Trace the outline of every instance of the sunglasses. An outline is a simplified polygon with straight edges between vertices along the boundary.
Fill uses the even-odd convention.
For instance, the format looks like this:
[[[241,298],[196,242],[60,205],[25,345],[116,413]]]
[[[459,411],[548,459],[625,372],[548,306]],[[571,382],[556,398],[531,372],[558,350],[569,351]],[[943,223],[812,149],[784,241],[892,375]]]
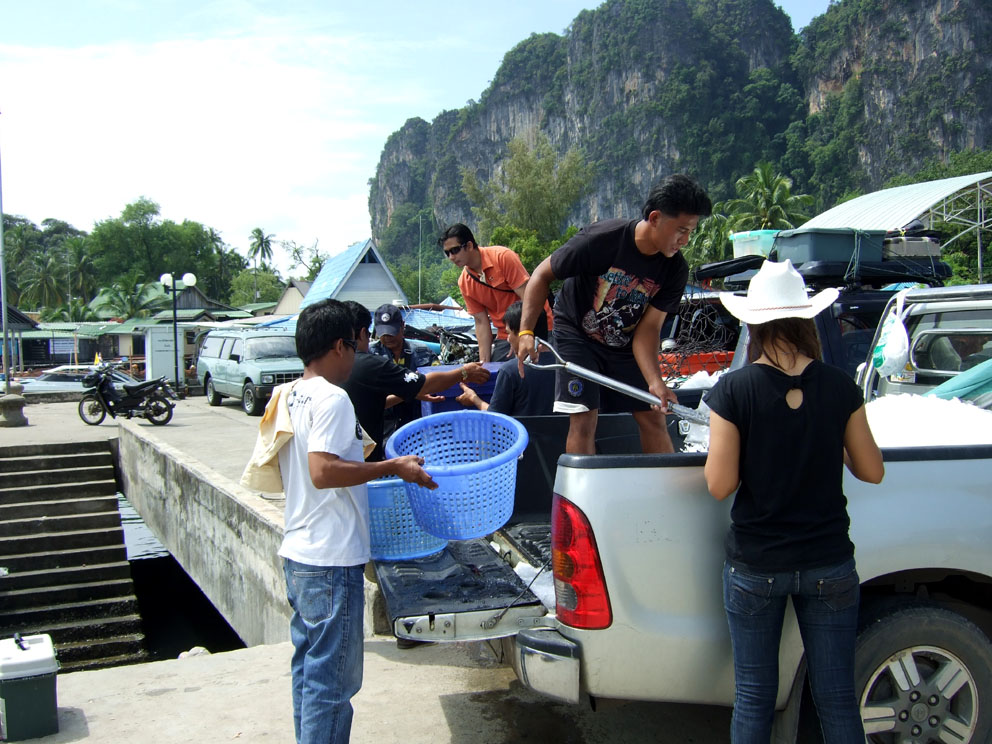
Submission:
[[[443,249],[444,254],[448,257],[453,255],[457,255],[461,250],[467,246],[467,242],[453,247],[449,249]]]
[[[342,342],[353,351],[357,351],[357,341],[353,339],[341,339]]]

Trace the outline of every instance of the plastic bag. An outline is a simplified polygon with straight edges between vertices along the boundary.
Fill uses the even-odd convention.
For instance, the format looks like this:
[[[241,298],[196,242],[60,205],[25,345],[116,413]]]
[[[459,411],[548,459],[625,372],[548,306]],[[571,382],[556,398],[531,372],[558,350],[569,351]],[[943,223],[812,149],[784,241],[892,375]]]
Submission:
[[[873,351],[872,363],[880,375],[887,376],[900,372],[904,369],[909,357],[909,338],[902,320],[905,292],[900,292],[897,296],[895,306],[889,313],[884,320],[878,342]]]

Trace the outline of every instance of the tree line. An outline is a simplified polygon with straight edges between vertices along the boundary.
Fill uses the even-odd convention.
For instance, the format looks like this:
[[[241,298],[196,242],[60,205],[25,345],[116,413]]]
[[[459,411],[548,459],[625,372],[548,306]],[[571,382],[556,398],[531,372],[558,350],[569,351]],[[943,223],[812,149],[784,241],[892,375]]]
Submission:
[[[594,187],[595,169],[581,149],[575,147],[559,157],[544,134],[539,132],[512,140],[494,179],[480,184],[471,168],[462,168],[462,188],[473,213],[464,217],[482,245],[502,244],[518,253],[527,271],[532,271],[541,261],[578,231],[578,226],[566,224],[570,211]],[[798,227],[817,214],[813,195],[793,192],[794,182],[768,161],[760,161],[732,182],[733,196],[714,203],[713,214],[701,221],[683,252],[691,268],[732,257],[731,233],[753,230],[784,230]],[[408,297],[418,297],[418,290],[426,303],[450,295],[461,302],[456,280],[460,270],[445,259],[434,241],[439,228],[429,207],[417,211],[406,204],[399,206],[379,246]],[[946,161],[935,159],[914,174],[889,179],[885,188],[992,170],[992,151],[952,152]],[[942,256],[954,272],[948,284],[977,283],[977,237],[973,232],[954,241],[954,248]],[[410,235],[417,235],[418,223],[430,226],[421,253],[410,250]],[[946,240],[959,231],[957,227],[937,222],[932,228]],[[992,251],[986,238],[983,253],[985,266],[992,265]]]
[[[276,241],[275,236],[255,227],[249,238],[247,258],[225,242],[217,230],[188,219],[180,223],[161,219],[159,205],[144,196],[124,207],[120,216],[97,222],[89,233],[55,218],[44,219],[39,226],[24,217],[3,214],[7,302],[23,311],[38,311],[42,320],[86,322],[112,317],[120,319],[149,316],[169,305],[170,299],[158,279],[164,273],[195,273],[199,289],[213,300],[236,307],[258,302],[276,302],[287,284],[271,264],[275,246],[287,252],[304,279],[315,277],[326,258],[316,246],[304,246],[291,241]]]

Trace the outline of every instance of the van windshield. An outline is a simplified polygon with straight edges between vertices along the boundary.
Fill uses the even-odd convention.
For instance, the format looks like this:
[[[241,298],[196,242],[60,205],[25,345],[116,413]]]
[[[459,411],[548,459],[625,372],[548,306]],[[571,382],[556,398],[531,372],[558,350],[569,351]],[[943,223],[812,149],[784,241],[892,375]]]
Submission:
[[[293,357],[297,356],[294,336],[272,336],[246,340],[246,359],[280,358]]]

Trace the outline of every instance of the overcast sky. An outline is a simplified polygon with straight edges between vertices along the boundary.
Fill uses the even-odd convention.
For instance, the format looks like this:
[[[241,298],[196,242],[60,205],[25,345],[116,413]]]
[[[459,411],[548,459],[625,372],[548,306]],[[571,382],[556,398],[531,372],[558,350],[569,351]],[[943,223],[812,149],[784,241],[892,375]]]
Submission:
[[[583,0],[503,0],[499,3],[375,0],[353,3],[305,0],[0,0],[0,147],[3,211],[38,222],[52,216],[89,231],[98,220],[119,216],[125,205],[144,195],[160,204],[163,219],[192,219],[219,230],[226,243],[246,254],[252,228],[308,245],[318,238],[320,250],[332,254],[370,235],[367,189],[387,137],[412,116],[426,119],[480,97],[508,50],[534,32],[562,32],[580,11],[600,4]],[[779,1],[798,30],[827,8],[828,0]],[[285,271],[288,263],[277,249],[276,264]]]

